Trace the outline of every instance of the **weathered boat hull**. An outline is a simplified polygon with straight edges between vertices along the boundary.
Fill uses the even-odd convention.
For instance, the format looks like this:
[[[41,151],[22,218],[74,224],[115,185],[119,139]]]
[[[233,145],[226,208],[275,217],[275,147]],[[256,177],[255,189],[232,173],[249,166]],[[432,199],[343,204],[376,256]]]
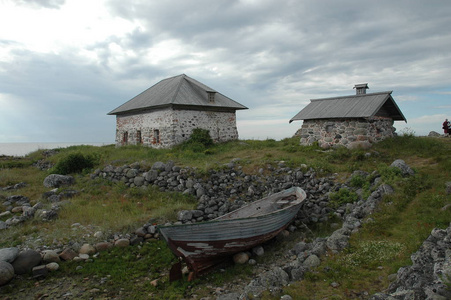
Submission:
[[[167,226],[160,226],[159,229],[174,254],[184,259],[189,267],[196,275],[203,273],[213,266],[236,253],[250,249],[271,239],[287,227],[297,214],[306,196],[302,189],[295,187],[254,202],[235,211],[210,221],[198,223]],[[295,200],[285,203],[283,209],[276,206],[289,196],[294,196]]]

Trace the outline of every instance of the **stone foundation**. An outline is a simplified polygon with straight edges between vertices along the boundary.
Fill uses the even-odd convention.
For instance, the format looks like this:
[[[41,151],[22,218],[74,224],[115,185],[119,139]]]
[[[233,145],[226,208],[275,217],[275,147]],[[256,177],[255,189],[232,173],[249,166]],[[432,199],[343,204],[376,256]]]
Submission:
[[[318,142],[319,146],[325,149],[332,147],[344,146],[350,148],[355,148],[359,147],[368,148],[374,143],[381,141],[386,138],[396,136],[395,129],[393,126],[394,122],[391,118],[377,117],[362,119],[335,119],[337,120],[326,119],[304,120],[302,127],[296,132],[295,136],[299,136],[301,145],[311,145],[315,142]]]

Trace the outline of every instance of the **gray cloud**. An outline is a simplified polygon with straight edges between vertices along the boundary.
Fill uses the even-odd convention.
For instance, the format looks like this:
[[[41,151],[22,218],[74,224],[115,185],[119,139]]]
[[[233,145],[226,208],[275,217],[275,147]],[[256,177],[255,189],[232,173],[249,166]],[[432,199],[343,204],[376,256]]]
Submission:
[[[30,107],[68,129],[72,123],[87,130],[83,135],[95,135],[87,124],[96,124],[100,131],[114,133],[114,118],[105,114],[163,78],[186,73],[252,109],[239,115],[244,119],[252,120],[273,119],[289,119],[312,98],[351,94],[354,83],[369,82],[370,91],[394,90],[395,99],[412,99],[414,94],[417,103],[425,100],[431,94],[448,94],[450,88],[451,42],[450,21],[451,5],[443,1],[373,1],[369,2],[351,1],[243,1],[233,0],[210,1],[204,0],[182,1],[128,1],[112,0],[107,3],[111,15],[133,22],[135,28],[123,36],[111,35],[79,49],[69,49],[56,54],[40,54],[25,50],[14,41],[0,40],[0,45],[13,49],[9,61],[0,61],[0,91],[25,100]],[[156,48],[166,41],[174,41],[174,53],[158,61],[154,60]],[[42,7],[59,9],[66,1],[40,1]],[[95,60],[78,55],[82,50],[95,55]],[[408,119],[413,109],[409,106],[403,109]],[[118,45],[122,52],[118,53],[111,45]],[[23,5],[35,5],[28,1],[22,1]],[[45,118],[35,119],[46,125]],[[431,106],[440,108],[442,102]],[[55,120],[63,116],[65,120]]]
[[[44,8],[57,9],[61,7],[61,6],[65,4],[66,0],[38,0],[40,1],[32,0],[15,0],[15,3],[19,5],[23,5],[28,6],[35,8]]]

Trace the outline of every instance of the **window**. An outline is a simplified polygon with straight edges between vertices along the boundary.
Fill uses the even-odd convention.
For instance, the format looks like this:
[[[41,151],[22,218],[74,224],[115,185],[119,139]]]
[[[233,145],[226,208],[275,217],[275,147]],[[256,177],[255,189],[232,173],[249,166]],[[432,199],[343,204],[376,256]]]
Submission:
[[[128,132],[126,131],[123,133],[122,142],[124,145],[128,143]]]
[[[154,143],[159,144],[160,142],[160,133],[158,129],[155,129],[154,132]]]
[[[208,94],[208,99],[210,103],[216,102],[215,101],[215,92],[207,92]]]
[[[142,139],[141,132],[139,129],[137,132],[136,140],[138,144],[142,144]]]

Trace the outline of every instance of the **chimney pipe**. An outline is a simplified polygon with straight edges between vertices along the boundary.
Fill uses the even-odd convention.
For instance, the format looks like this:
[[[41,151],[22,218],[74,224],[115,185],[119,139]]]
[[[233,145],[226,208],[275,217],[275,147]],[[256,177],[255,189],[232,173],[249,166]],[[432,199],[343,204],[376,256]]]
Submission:
[[[362,83],[364,84],[357,84],[353,87],[356,89],[356,95],[366,94],[366,89],[370,89],[369,88],[367,83]]]

